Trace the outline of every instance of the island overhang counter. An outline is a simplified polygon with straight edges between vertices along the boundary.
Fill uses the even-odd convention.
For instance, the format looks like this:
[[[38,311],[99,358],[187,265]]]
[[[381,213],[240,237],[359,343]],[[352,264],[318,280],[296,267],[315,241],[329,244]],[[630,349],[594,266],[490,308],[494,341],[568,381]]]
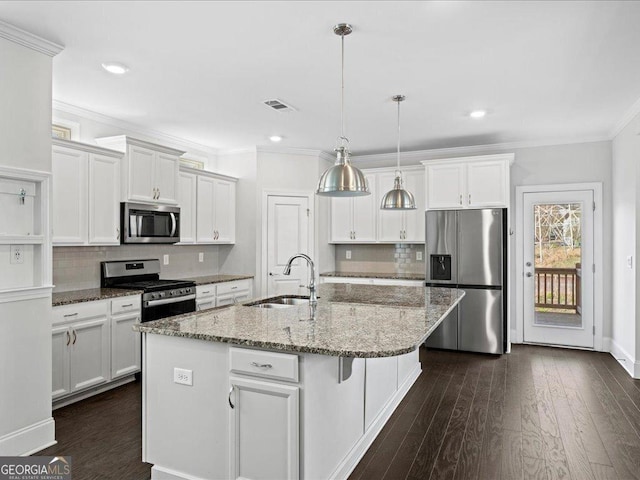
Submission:
[[[268,308],[240,305],[188,314],[138,325],[135,329],[143,334],[143,460],[153,464],[152,479],[299,479],[316,480],[347,477],[370,445],[421,372],[417,349],[465,295],[461,290],[444,288],[400,287],[339,284],[320,285],[318,304]]]

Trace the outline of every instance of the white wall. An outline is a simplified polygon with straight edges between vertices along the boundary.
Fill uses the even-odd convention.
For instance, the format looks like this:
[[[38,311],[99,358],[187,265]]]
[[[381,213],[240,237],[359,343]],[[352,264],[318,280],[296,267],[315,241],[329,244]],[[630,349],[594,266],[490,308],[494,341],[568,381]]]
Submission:
[[[638,162],[640,158],[640,115],[638,115],[613,139],[613,190],[612,201],[613,205],[612,256],[612,313],[611,350],[616,358],[625,359],[620,363],[638,379],[640,370],[633,365],[640,356],[640,328],[638,328],[638,274],[635,266],[639,250],[637,244],[640,209],[640,196],[636,193],[640,184],[638,178]],[[633,269],[627,266],[627,256],[633,256]]]
[[[216,172],[239,178],[236,188],[236,244],[228,246],[219,246],[219,259],[220,273],[237,274],[249,274],[256,275],[256,266],[259,253],[259,245],[256,239],[260,226],[257,220],[258,203],[257,196],[257,157],[256,150],[218,155],[215,167]],[[254,284],[254,292],[259,293]]]
[[[17,455],[40,449],[53,442],[54,436],[51,414],[51,378],[52,364],[51,341],[51,301],[49,295],[42,298],[27,301],[0,303],[0,455]],[[0,39],[0,165],[51,172],[51,57],[1,38]],[[6,266],[0,264],[0,275],[8,275]]]
[[[35,51],[4,39],[0,38],[0,165],[51,172],[51,163],[51,58]]]

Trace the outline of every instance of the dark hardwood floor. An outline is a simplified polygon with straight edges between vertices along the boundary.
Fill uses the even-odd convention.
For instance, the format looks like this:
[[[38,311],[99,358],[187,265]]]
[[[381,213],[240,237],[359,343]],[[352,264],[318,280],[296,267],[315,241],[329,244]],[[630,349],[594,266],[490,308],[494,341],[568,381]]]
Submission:
[[[72,479],[77,480],[149,480],[151,473],[151,465],[142,462],[141,415],[141,382],[134,382],[54,411],[53,415],[56,423],[56,437],[58,444],[37,453],[36,455],[49,455],[72,456]]]
[[[499,357],[465,353],[420,350],[423,372],[352,474],[349,480],[402,479],[476,479],[480,480],[555,479],[592,480],[605,479],[640,479],[640,381],[632,379],[610,354],[532,346],[514,345],[512,354]]]
[[[640,381],[633,381],[609,354],[530,346],[515,345],[512,354],[499,357],[465,353],[421,350],[422,374],[352,474],[349,480],[450,479],[506,480],[529,479],[620,479],[640,479]],[[55,411],[57,445],[42,451],[38,455],[72,455],[74,480],[148,480],[151,466],[141,462],[141,383],[133,383]]]

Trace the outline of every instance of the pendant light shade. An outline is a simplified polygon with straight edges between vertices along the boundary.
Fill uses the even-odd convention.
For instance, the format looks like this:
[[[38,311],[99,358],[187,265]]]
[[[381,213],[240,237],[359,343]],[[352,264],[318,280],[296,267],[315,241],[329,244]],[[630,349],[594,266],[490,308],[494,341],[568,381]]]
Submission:
[[[387,192],[382,198],[380,208],[384,210],[411,210],[416,209],[415,200],[413,194],[404,189],[402,175],[400,168],[400,102],[405,100],[405,95],[397,95],[391,98],[398,104],[398,131],[397,154],[397,169],[396,169],[393,189]]]
[[[316,192],[316,195],[338,197],[349,197],[369,195],[370,193],[369,186],[363,173],[357,168],[352,165],[350,159],[350,152],[345,144],[349,142],[345,135],[344,120],[344,37],[352,32],[352,27],[348,24],[337,24],[333,29],[335,34],[341,36],[342,68],[341,101],[341,136],[339,137],[340,145],[335,148],[336,156],[336,161],[334,165],[323,173],[319,180]]]

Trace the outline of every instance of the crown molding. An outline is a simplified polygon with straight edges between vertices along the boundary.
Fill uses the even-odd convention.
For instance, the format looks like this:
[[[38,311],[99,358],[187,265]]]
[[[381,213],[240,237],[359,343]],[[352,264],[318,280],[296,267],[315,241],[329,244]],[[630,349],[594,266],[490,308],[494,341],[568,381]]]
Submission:
[[[616,124],[610,133],[610,139],[613,140],[639,113],[640,115],[640,97],[625,113],[622,117]]]
[[[531,148],[549,146],[610,141],[611,137],[603,136],[601,137],[590,137],[559,139],[543,141],[513,142],[457,147],[411,151],[401,153],[401,160],[403,165],[414,165],[426,160],[430,160],[451,157],[459,157],[500,152],[525,148]],[[385,166],[391,162],[395,163],[397,159],[397,152],[391,152],[389,153],[352,156],[353,162],[360,164]]]
[[[217,156],[229,155],[244,154],[249,153],[253,153],[255,154],[257,150],[255,146],[249,146],[247,147],[243,147],[227,149],[222,149],[217,151]]]
[[[52,57],[58,54],[64,50],[64,46],[55,43],[40,37],[14,26],[0,20],[0,37],[4,38],[15,43]]]
[[[122,130],[155,139],[160,142],[165,142],[169,144],[177,145],[183,148],[197,150],[215,156],[218,154],[218,150],[212,147],[191,141],[155,130],[145,128],[139,125],[135,124],[80,107],[54,99],[52,103],[53,110],[71,114],[87,119],[122,129]]]
[[[314,149],[310,149],[287,147],[279,147],[273,146],[266,145],[262,146],[256,146],[256,151],[262,153],[274,153],[292,155],[312,156],[316,157],[320,157],[324,152],[320,150]]]

